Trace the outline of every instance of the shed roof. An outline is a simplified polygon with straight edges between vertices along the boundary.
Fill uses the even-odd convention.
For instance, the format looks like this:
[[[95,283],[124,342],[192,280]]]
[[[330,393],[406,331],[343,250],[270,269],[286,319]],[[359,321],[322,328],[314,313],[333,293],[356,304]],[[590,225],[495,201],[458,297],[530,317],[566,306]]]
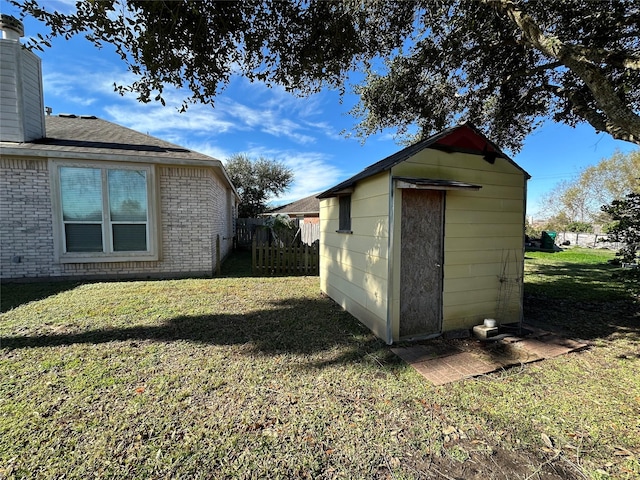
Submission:
[[[292,215],[315,214],[319,214],[319,200],[316,195],[312,195],[298,200],[271,210],[267,214],[285,214]]]
[[[426,148],[430,148],[448,152],[457,152],[482,155],[484,159],[490,163],[494,163],[496,158],[503,158],[523,172],[528,179],[530,175],[519,166],[496,145],[488,139],[475,127],[468,122],[457,126],[448,128],[432,136],[406,148],[369,166],[359,173],[324,192],[318,195],[319,199],[327,198],[338,195],[339,192],[351,188],[359,181],[387,170],[404,161]]]

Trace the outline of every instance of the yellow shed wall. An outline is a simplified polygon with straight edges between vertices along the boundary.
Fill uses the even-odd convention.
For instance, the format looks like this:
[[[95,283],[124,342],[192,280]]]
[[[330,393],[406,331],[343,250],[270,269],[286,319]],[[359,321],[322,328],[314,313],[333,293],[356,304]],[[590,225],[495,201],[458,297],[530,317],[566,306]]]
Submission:
[[[377,335],[382,338],[387,338],[388,256],[389,234],[389,176],[388,171],[359,182],[351,197],[351,234],[337,233],[339,216],[339,198],[321,199],[320,204],[320,227],[321,231],[320,252],[320,275],[321,289],[339,304],[366,325]]]
[[[506,160],[498,158],[493,165],[483,160],[481,156],[458,153],[449,154],[435,150],[425,149],[392,169],[392,176],[452,180],[481,185],[481,190],[450,190],[445,193],[443,292],[443,331],[468,328],[481,323],[484,318],[494,318],[503,323],[519,321],[521,313],[522,269],[524,258],[524,219],[526,192],[526,176],[520,169]],[[400,284],[400,248],[401,190],[394,189],[394,245],[393,264],[392,327],[394,340],[399,338]]]

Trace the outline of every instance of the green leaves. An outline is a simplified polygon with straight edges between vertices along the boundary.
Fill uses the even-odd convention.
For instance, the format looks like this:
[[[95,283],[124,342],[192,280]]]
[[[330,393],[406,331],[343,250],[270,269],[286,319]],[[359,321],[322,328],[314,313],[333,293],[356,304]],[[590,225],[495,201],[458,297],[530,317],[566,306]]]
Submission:
[[[262,157],[254,160],[243,154],[235,154],[225,161],[225,167],[240,197],[240,203],[237,214],[241,218],[254,218],[267,210],[267,203],[270,198],[279,196],[287,190],[293,181],[293,171],[280,162]]]
[[[213,1],[124,1],[77,2],[75,13],[65,14],[48,10],[45,0],[8,0],[24,13],[45,22],[54,36],[83,35],[97,46],[110,42],[137,79],[129,85],[118,86],[119,92],[134,92],[141,101],[148,101],[165,85],[188,88],[192,94],[184,101],[183,110],[193,101],[213,104],[216,96],[236,74],[305,95],[327,86],[344,90],[352,72],[375,67],[357,88],[362,101],[352,112],[363,118],[356,131],[361,137],[388,127],[397,127],[401,134],[417,127],[424,136],[466,119],[483,128],[495,142],[517,152],[526,136],[546,117],[572,125],[583,120],[619,139],[640,143],[640,72],[638,56],[640,6],[635,0],[586,1],[488,0],[474,1],[452,0],[403,2],[349,0],[326,2],[251,0],[239,2]],[[48,37],[31,40],[30,48],[41,49],[49,44]]]
[[[611,216],[614,221],[608,232],[611,237],[617,241],[623,242],[624,246],[620,250],[617,255],[621,256],[624,263],[637,264],[638,262],[637,253],[640,249],[640,192],[632,192],[621,200],[615,200],[609,205],[603,205],[602,210]]]

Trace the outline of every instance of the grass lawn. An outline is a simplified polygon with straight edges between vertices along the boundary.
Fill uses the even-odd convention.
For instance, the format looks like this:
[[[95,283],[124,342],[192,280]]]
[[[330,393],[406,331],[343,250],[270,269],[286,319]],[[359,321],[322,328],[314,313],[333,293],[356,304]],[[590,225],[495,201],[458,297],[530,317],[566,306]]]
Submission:
[[[439,387],[432,386],[390,352],[388,347],[320,292],[318,277],[250,278],[242,260],[231,259],[222,278],[160,281],[2,285],[0,325],[0,478],[216,478],[565,479],[631,479],[640,477],[640,322],[637,299],[610,279],[615,268],[605,263],[613,254],[584,250],[526,254],[526,320],[591,341],[593,346],[585,351]]]

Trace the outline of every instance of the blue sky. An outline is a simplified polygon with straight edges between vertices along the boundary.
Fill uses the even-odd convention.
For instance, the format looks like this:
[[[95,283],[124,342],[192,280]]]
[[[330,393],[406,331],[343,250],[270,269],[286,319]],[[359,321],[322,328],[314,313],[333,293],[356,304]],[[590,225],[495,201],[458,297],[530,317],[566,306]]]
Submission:
[[[355,95],[348,94],[341,99],[336,91],[325,90],[310,97],[298,98],[279,88],[271,88],[236,77],[217,99],[214,108],[204,105],[191,105],[185,114],[177,111],[187,93],[172,89],[165,90],[166,107],[158,103],[140,104],[133,95],[123,97],[114,91],[113,83],[129,83],[133,77],[109,46],[99,50],[81,37],[68,41],[56,39],[50,49],[37,53],[42,58],[45,105],[52,108],[54,114],[68,113],[93,115],[224,160],[234,153],[245,153],[252,157],[263,156],[281,161],[294,171],[295,179],[289,191],[274,202],[280,205],[324,190],[355,174],[367,166],[403,148],[391,130],[369,137],[364,143],[359,139],[346,137],[342,132],[351,130],[359,120],[347,114],[357,102]],[[512,158],[533,177],[528,184],[528,214],[539,218],[544,216],[540,203],[560,181],[575,178],[581,170],[611,156],[617,150],[628,152],[638,148],[630,143],[614,140],[607,134],[599,134],[587,123],[574,128],[549,121],[529,136],[520,152],[511,154]],[[45,32],[44,26],[33,20],[25,19],[25,36],[32,36]],[[48,0],[48,7],[65,11],[75,2]],[[18,16],[18,12],[2,0],[0,5],[1,12]]]

